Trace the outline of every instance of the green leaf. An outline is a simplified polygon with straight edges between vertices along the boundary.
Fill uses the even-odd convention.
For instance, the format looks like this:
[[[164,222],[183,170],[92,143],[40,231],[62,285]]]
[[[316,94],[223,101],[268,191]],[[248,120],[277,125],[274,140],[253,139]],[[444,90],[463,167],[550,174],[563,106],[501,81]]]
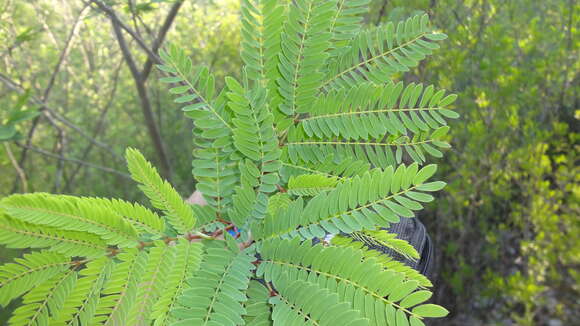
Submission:
[[[57,228],[62,230],[88,232],[99,236],[109,244],[124,247],[135,246],[137,239],[137,233],[134,227],[120,215],[93,198],[82,198],[60,195],[52,195],[44,193],[36,193],[32,194],[16,194],[0,200],[0,207],[12,218],[28,223]]]
[[[431,177],[437,170],[437,165],[435,164],[429,164],[421,169],[415,176],[413,179],[413,185],[419,185],[423,183]]]
[[[432,304],[425,304],[416,307],[412,309],[413,313],[423,317],[445,317],[449,312],[448,310],[440,306]]]
[[[168,277],[174,262],[176,247],[167,245],[161,241],[156,241],[154,247],[150,249],[147,264],[144,269],[143,275],[138,284],[136,291],[136,299],[134,303],[128,311],[127,316],[127,325],[142,325],[149,324],[150,317],[152,312],[155,307],[155,303],[164,293],[165,285],[169,282],[174,280],[175,275],[171,274],[171,278]]]
[[[323,191],[333,190],[338,181],[336,177],[327,177],[323,175],[313,174],[304,174],[296,177],[291,177],[288,183],[288,191],[291,195],[306,196],[313,196],[318,194]]]
[[[340,55],[329,62],[329,70],[321,87],[327,90],[348,87],[352,84],[363,81],[369,81],[377,84],[386,83],[395,73],[404,72],[417,65],[419,61],[425,58],[424,54],[431,54],[433,49],[438,46],[431,41],[439,41],[446,38],[446,34],[435,34],[429,32],[425,16],[417,16],[398,22],[396,29],[392,23],[361,31],[351,42],[351,48],[340,51]],[[419,28],[411,28],[414,20],[425,20],[423,24],[417,24]],[[420,48],[421,52],[415,51]]]
[[[191,208],[168,182],[162,179],[155,168],[148,162],[140,152],[135,149],[128,148],[126,152],[127,161],[129,170],[133,179],[139,183],[139,187],[150,200],[153,206],[164,211],[168,218],[169,223],[181,234],[191,231],[196,222]]]
[[[198,270],[201,260],[203,246],[199,243],[191,243],[183,238],[178,240],[174,250],[175,252],[173,264],[167,275],[167,280],[163,292],[155,303],[151,314],[150,318],[155,320],[153,325],[167,325],[171,319],[169,312],[177,305],[178,299],[189,286],[186,281],[190,275]]]
[[[179,321],[173,325],[218,325],[223,324],[234,325],[243,324],[242,315],[246,314],[246,310],[241,303],[247,300],[246,296],[242,291],[247,289],[254,266],[250,263],[256,259],[246,251],[241,251],[237,253],[227,250],[216,245],[207,250],[199,271],[192,273],[192,277],[187,282],[189,287],[183,291],[172,311],[172,315]]]
[[[0,125],[0,141],[5,141],[10,140],[15,136],[17,132],[14,126],[15,125],[9,124],[7,125]]]
[[[447,35],[443,33],[435,33],[431,34],[426,34],[425,37],[431,40],[437,41],[442,40],[443,40],[447,39]]]
[[[436,139],[441,139],[441,137],[445,136],[449,130],[450,128],[447,126],[442,126],[436,130],[431,134],[431,138]]]
[[[451,94],[447,96],[439,102],[439,106],[444,107],[449,105],[453,103],[454,103],[457,98],[457,95],[455,94]]]
[[[427,300],[433,295],[430,291],[422,290],[421,291],[417,291],[411,294],[401,301],[400,306],[403,308],[408,308],[414,306]]]
[[[64,304],[65,300],[73,290],[77,280],[77,274],[74,270],[70,270],[64,273],[59,274],[41,284],[33,289],[23,297],[22,305],[15,309],[12,316],[9,321],[9,325],[14,326],[42,325],[44,321],[48,320],[51,315],[54,316],[58,315]]]
[[[74,286],[70,294],[63,303],[62,308],[59,314],[53,318],[54,325],[73,325],[77,322],[80,324],[88,324],[93,316],[99,300],[101,291],[104,283],[108,277],[113,266],[113,260],[109,257],[103,257],[87,263],[85,268],[79,271],[79,277]]]
[[[10,113],[7,124],[15,124],[24,121],[33,119],[41,114],[41,112],[37,109],[30,109],[26,110],[15,110]]]
[[[0,266],[0,305],[5,307],[10,301],[61,272],[65,271],[71,264],[69,258],[59,254],[45,251],[41,251],[28,254],[24,254],[23,258],[16,258],[14,263],[10,263]]]
[[[349,304],[345,302],[340,302],[338,295],[318,286],[318,284],[299,280],[291,282],[286,277],[280,277],[274,283],[279,293],[279,297],[270,300],[274,305],[272,316],[275,324],[286,325],[296,321],[303,323],[312,322],[318,325],[356,325],[365,326],[369,325],[368,319],[363,319],[361,315],[355,309],[349,309]],[[305,304],[307,300],[314,297],[317,299],[313,304]]]
[[[441,181],[435,181],[437,182],[432,182],[424,184],[419,185],[415,188],[422,191],[428,191],[432,192],[434,191],[438,191],[442,189],[446,186],[446,183]]]
[[[67,257],[82,256],[91,258],[106,255],[108,247],[106,242],[97,235],[87,232],[70,231],[48,226],[38,225],[28,223],[0,215],[0,243],[4,245],[8,248],[47,248],[51,251],[57,252]]]

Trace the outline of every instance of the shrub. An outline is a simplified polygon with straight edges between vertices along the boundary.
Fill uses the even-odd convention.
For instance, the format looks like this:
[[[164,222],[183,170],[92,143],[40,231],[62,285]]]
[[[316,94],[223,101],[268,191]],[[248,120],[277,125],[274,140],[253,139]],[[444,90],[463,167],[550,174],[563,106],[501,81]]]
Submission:
[[[428,193],[443,189],[445,182],[429,180],[436,171],[436,164],[426,164],[428,156],[440,157],[448,127],[445,119],[458,117],[448,107],[457,97],[431,86],[393,81],[434,51],[445,35],[429,29],[427,15],[360,31],[361,19],[368,1],[338,1],[300,0],[286,4],[271,0],[242,1],[242,58],[245,64],[241,81],[227,77],[223,91],[216,92],[214,78],[205,67],[196,67],[175,45],[160,53],[164,63],[158,67],[168,75],[163,79],[194,124],[193,174],[208,206],[189,205],[136,149],[126,150],[129,171],[155,210],[119,199],[77,197],[42,193],[12,195],[0,201],[0,242],[10,247],[36,249],[0,268],[0,304],[5,305],[21,295],[23,302],[10,321],[11,325],[344,325],[423,325],[423,318],[445,316],[448,310],[426,302],[431,296],[429,280],[403,264],[373,250],[373,245],[387,246],[414,260],[419,256],[412,246],[384,230],[392,223],[412,216],[435,198]],[[324,240],[328,234],[338,234],[332,242]]]

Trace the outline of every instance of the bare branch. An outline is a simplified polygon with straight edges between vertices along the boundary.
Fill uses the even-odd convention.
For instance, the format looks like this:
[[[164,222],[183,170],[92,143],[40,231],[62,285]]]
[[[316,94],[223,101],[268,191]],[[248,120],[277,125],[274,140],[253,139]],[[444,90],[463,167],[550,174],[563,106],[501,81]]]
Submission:
[[[377,16],[377,21],[376,19],[375,25],[380,25],[382,19],[385,14],[386,8],[388,4],[388,0],[384,0],[380,8],[379,12]]]
[[[101,112],[97,121],[96,126],[93,133],[93,138],[97,139],[97,138],[103,129],[105,118],[114,100],[118,85],[119,76],[121,69],[122,60],[120,60],[114,75],[113,80],[113,86],[108,97],[108,100]],[[73,171],[67,180],[65,186],[65,192],[66,189],[70,190],[75,178],[83,165],[78,165]],[[81,160],[85,161],[94,147],[94,143],[89,143],[83,152]]]
[[[27,146],[18,142],[15,142],[18,147],[27,148],[32,151],[46,156],[48,157],[83,165],[99,170],[109,173],[115,174],[128,179],[131,179],[130,175],[116,170],[114,169],[87,162],[77,159],[73,158],[65,157],[61,155],[58,155],[46,150],[31,146]]]
[[[41,100],[42,103],[46,103],[49,97],[57,75],[61,68],[63,63],[69,52],[83,17],[84,17],[86,9],[88,9],[88,6],[83,7],[74,23],[65,43],[65,45],[59,57],[59,60],[54,68],[47,87],[46,87]],[[40,120],[40,116],[33,119],[32,124],[27,136],[26,145],[30,146],[37,127]],[[27,153],[28,149],[24,148],[20,156],[19,165],[23,166],[27,158]]]
[[[119,23],[115,20],[111,18],[113,27],[118,43],[135,82],[141,104],[141,107],[150,136],[158,156],[160,160],[162,173],[167,179],[171,179],[171,168],[168,157],[166,153],[164,145],[153,114],[146,87],[144,82],[126,43]]]
[[[96,4],[98,8],[107,14],[112,22],[116,23],[119,27],[127,32],[137,43],[146,53],[151,60],[155,63],[161,63],[161,60],[131,28],[121,21],[113,9],[101,1],[99,0],[90,0],[90,2]]]
[[[172,25],[177,15],[177,14],[183,3],[183,1],[178,1],[174,3],[166,17],[164,22],[159,31],[157,37],[154,41],[152,47],[152,52],[157,53],[159,49],[163,43],[167,33]],[[144,81],[147,79],[151,71],[152,67],[155,62],[151,59],[152,58],[148,56],[141,73],[141,77]]]
[[[40,107],[40,109],[47,118],[52,118],[57,121],[70,128],[95,145],[104,149],[117,159],[123,162],[124,158],[113,151],[110,146],[95,139],[87,134],[83,130],[49,107],[42,100],[32,96],[30,98],[31,101]],[[11,89],[20,93],[24,93],[24,89],[20,86],[7,77],[0,73],[0,81],[6,85]]]
[[[23,193],[27,193],[28,191],[28,184],[27,179],[25,173],[14,156],[12,152],[8,142],[4,142],[4,146],[10,161],[17,173],[22,185],[22,189]]]
[[[77,19],[75,21],[66,41],[64,49],[62,50],[57,63],[49,80],[47,87],[46,87],[42,98],[42,102],[47,102],[49,98],[50,94],[62,65],[69,53],[74,41],[74,37],[76,36],[79,29],[81,25],[80,23],[86,15],[88,11],[89,6],[85,5],[81,10],[78,15]]]

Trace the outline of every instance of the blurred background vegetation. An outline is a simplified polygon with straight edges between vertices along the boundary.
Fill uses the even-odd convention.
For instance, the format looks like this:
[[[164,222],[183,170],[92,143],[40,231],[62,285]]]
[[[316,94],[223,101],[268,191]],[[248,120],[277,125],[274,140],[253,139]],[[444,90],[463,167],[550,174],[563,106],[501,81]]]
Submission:
[[[408,80],[436,84],[460,95],[456,105],[463,118],[452,124],[452,149],[440,162],[439,176],[450,185],[420,218],[426,223],[437,248],[436,301],[453,312],[438,325],[573,325],[580,321],[580,246],[579,169],[580,83],[578,3],[572,0],[374,0],[364,23],[372,25],[427,11],[436,27],[450,36],[441,49],[404,78]],[[127,176],[122,154],[128,145],[142,150],[186,197],[192,191],[190,126],[157,79],[152,53],[167,41],[178,43],[190,53],[195,63],[208,65],[219,77],[240,74],[238,0],[114,0],[101,7],[82,0],[0,0],[0,195],[35,191],[141,199]],[[19,254],[0,247],[1,261]],[[113,31],[116,24],[123,37]]]

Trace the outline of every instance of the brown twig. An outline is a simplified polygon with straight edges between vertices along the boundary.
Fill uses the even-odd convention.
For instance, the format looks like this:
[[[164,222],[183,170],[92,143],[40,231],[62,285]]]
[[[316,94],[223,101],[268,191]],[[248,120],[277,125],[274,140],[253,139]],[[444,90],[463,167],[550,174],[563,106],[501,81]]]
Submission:
[[[224,224],[228,225],[232,223],[228,221],[218,217],[219,218],[216,218],[217,221],[223,224]]]
[[[117,90],[119,75],[120,74],[122,61],[120,61],[115,72],[113,79],[113,86],[109,95],[108,100],[104,108],[101,112],[99,117],[95,128],[92,136],[95,140],[103,129],[104,125],[105,118],[109,110],[112,105]],[[83,165],[78,165],[73,171],[67,181],[65,188],[69,190],[72,185],[75,178]],[[83,152],[80,160],[85,161],[94,147],[94,143],[90,142]]]
[[[89,259],[85,259],[81,260],[74,260],[69,263],[72,265],[73,269],[76,269],[82,267],[85,263],[89,262]]]
[[[30,146],[16,142],[17,146],[21,147],[25,147],[32,151],[36,152],[45,156],[75,163],[85,165],[92,168],[106,172],[118,175],[131,180],[131,176],[125,173],[118,171],[114,169],[102,166],[88,162],[82,161],[78,159],[66,157],[59,155],[53,153],[36,147]]]
[[[265,282],[266,287],[268,288],[270,297],[273,297],[278,295],[278,294],[273,288],[270,282]]]
[[[90,2],[96,4],[98,8],[107,14],[111,20],[130,35],[145,52],[151,59],[154,63],[161,63],[161,60],[131,28],[121,21],[113,9],[101,1],[99,0],[90,0]]]
[[[28,191],[28,184],[27,179],[25,173],[14,156],[11,150],[8,142],[4,142],[4,146],[10,161],[17,173],[22,185],[22,189],[23,193],[27,193]]]
[[[172,25],[177,15],[177,14],[183,3],[183,1],[176,1],[173,5],[167,15],[163,24],[160,28],[157,37],[154,41],[152,47],[152,52],[157,53],[164,41],[167,33]],[[141,73],[141,78],[145,80],[147,79],[152,69],[153,63],[161,63],[158,61],[153,61],[151,57],[148,56]]]
[[[57,76],[61,68],[63,63],[70,52],[74,39],[78,31],[78,29],[81,25],[80,23],[84,17],[89,6],[86,6],[82,8],[77,17],[66,40],[65,45],[54,68],[48,83],[47,87],[46,87],[40,102],[46,103],[48,100],[52,90]],[[26,143],[27,146],[31,146],[33,137],[41,117],[41,115],[33,119],[32,124],[27,136]],[[27,158],[28,148],[23,148],[19,161],[19,166],[23,166]]]
[[[380,25],[382,18],[385,14],[387,5],[388,4],[388,0],[384,0],[381,6],[376,20],[375,25]]]
[[[149,49],[141,38],[125,24],[119,18],[113,9],[99,0],[91,0],[95,5],[109,17],[112,23],[115,35],[122,52],[124,58],[134,79],[141,103],[142,110],[149,133],[158,156],[160,160],[162,173],[168,180],[171,176],[171,167],[169,159],[165,149],[159,129],[155,120],[145,83],[151,71],[153,63],[160,63],[161,61],[155,53],[159,49],[179,10],[182,4],[182,0],[174,3],[160,29],[157,37],[153,43],[152,49]],[[141,72],[137,68],[137,66],[129,49],[123,35],[122,30],[126,31],[147,53],[148,57]]]
[[[148,131],[160,161],[160,167],[163,175],[169,180],[171,176],[171,168],[167,154],[157,125],[154,118],[152,109],[147,90],[139,72],[124,38],[120,25],[117,20],[111,19],[113,27],[113,29],[125,60],[133,77],[141,103],[141,107],[145,120]]]
[[[86,133],[79,127],[74,124],[61,115],[57,113],[54,109],[50,107],[44,102],[40,99],[33,96],[29,97],[32,102],[40,107],[39,110],[43,112],[48,112],[43,114],[47,119],[60,122],[65,126],[72,129],[76,132],[81,136],[100,148],[104,149],[108,152],[115,158],[120,160],[124,160],[123,157],[119,155],[112,151],[111,146],[101,142],[93,138]],[[23,87],[16,83],[6,76],[0,73],[0,82],[4,83],[7,87],[11,89],[20,93],[24,93]],[[30,146],[30,145],[27,141],[27,145]]]
[[[57,142],[55,145],[55,149],[58,154],[59,158],[56,168],[55,172],[55,176],[53,192],[59,194],[61,186],[61,181],[63,176],[64,164],[64,160],[62,159],[66,150],[67,140],[66,133],[62,128],[57,128],[58,134]]]

